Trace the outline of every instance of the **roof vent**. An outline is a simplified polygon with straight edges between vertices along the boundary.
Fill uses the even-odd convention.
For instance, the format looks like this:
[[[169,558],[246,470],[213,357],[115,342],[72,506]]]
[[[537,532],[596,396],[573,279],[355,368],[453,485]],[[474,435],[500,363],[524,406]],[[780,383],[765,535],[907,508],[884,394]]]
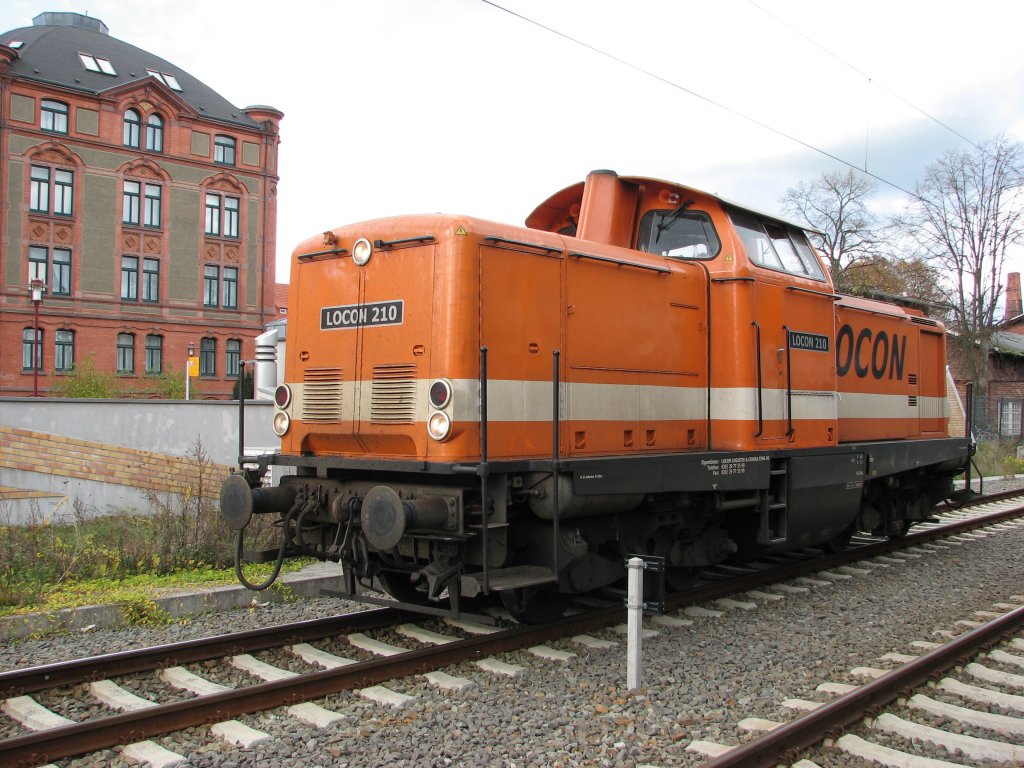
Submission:
[[[33,18],[33,26],[70,26],[89,30],[103,34],[109,34],[109,29],[101,20],[81,14],[72,12],[44,12]]]

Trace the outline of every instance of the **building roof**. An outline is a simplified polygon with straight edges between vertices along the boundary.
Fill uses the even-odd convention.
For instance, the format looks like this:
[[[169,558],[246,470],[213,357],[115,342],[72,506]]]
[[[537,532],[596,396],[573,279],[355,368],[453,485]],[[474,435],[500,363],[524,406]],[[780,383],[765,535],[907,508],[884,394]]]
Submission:
[[[274,295],[275,313],[286,316],[288,307],[288,293],[291,285],[285,283],[275,283]]]
[[[162,58],[107,34],[107,26],[97,19],[75,13],[42,13],[33,19],[33,25],[0,33],[0,43],[17,51],[17,57],[11,64],[11,73],[17,77],[98,95],[129,83],[144,81],[151,78],[173,91],[201,116],[259,131],[261,125],[189,73]],[[92,69],[88,68],[79,54],[105,60]]]

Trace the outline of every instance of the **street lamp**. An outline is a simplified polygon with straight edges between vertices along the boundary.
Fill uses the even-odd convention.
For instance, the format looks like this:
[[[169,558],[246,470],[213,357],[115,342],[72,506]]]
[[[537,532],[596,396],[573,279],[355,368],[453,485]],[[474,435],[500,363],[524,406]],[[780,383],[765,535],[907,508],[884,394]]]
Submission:
[[[186,369],[186,378],[185,399],[190,400],[190,380],[193,374],[195,350],[195,343],[191,341],[188,343]]]
[[[39,393],[38,374],[41,363],[41,351],[39,321],[39,309],[44,288],[44,282],[39,279],[34,279],[30,281],[29,287],[31,294],[31,300],[34,306],[34,321],[32,349],[33,383],[33,397],[39,397]]]

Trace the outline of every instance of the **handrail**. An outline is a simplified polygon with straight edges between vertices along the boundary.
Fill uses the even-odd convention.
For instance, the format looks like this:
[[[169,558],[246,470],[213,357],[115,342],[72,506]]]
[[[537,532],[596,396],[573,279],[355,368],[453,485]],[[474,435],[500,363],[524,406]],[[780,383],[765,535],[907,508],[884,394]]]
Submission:
[[[794,434],[792,408],[792,376],[791,355],[790,332],[787,325],[782,325],[785,332],[785,340],[787,387],[787,429],[786,436],[790,437]]]
[[[756,371],[757,393],[758,429],[754,436],[759,438],[763,433],[763,394],[762,371],[761,346],[761,339],[760,326],[758,322],[754,321],[751,323],[755,330]]]
[[[556,349],[553,353],[553,393],[552,416],[553,447],[552,455],[553,495],[554,508],[553,513],[553,540],[552,563],[552,574],[557,581],[558,567],[558,552],[560,537],[559,525],[560,521],[560,494],[559,490],[560,442],[560,351]]]
[[[530,248],[545,251],[547,255],[560,254],[564,253],[562,249],[537,243],[524,242],[497,236],[486,236],[482,239],[487,243],[511,245]]]
[[[478,470],[481,480],[481,509],[482,531],[481,537],[482,551],[483,591],[484,595],[489,595],[488,538],[488,518],[487,514],[489,469],[488,462],[488,418],[487,395],[487,346],[480,346],[480,430],[481,460]]]
[[[570,257],[589,260],[621,266],[656,272],[660,274],[667,274],[671,272],[670,268],[654,265],[650,265],[616,259],[611,257],[597,255],[574,251],[569,253]]]

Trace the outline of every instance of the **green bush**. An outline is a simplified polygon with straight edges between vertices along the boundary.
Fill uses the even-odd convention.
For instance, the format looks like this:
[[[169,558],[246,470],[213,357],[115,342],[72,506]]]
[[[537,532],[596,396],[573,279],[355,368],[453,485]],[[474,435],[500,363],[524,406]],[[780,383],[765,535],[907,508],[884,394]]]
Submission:
[[[977,469],[983,477],[1007,477],[1024,472],[1024,462],[1017,458],[1016,450],[1017,446],[1013,441],[998,441],[991,441],[979,442],[974,460]]]

